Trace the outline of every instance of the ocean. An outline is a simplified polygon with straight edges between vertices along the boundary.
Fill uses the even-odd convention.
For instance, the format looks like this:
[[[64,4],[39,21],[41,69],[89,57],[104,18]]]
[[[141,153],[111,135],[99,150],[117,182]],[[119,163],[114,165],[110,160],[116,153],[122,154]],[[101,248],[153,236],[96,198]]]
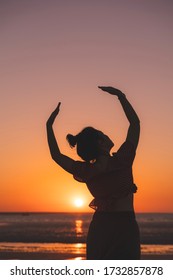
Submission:
[[[26,253],[30,252],[34,253],[52,253],[63,254],[68,259],[73,254],[81,256],[85,259],[86,238],[89,225],[92,218],[92,213],[0,213],[0,258],[2,259],[1,254],[5,252],[8,253],[16,253],[14,252]],[[141,246],[143,254],[160,255],[158,254],[173,255],[173,213],[138,213],[135,215],[139,225],[141,236]]]

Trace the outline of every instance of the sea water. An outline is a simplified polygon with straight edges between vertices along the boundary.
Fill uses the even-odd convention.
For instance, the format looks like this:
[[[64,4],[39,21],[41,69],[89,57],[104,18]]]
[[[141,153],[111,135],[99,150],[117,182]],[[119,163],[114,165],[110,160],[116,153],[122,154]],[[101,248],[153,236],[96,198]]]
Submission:
[[[85,246],[87,233],[90,222],[92,218],[92,213],[0,213],[0,252],[18,252],[57,253],[62,252],[67,254],[79,253],[84,256],[85,254]],[[173,254],[173,213],[137,213],[136,218],[139,225],[141,236],[142,252],[145,254]]]

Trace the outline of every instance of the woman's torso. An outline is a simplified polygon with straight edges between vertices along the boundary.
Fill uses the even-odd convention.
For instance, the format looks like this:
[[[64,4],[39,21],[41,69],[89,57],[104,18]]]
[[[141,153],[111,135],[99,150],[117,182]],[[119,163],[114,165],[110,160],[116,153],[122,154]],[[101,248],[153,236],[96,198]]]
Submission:
[[[94,209],[98,211],[133,211],[133,193],[136,192],[136,187],[133,181],[132,166],[133,161],[135,156],[135,150],[133,146],[130,142],[125,142],[120,148],[117,153],[114,153],[113,156],[101,156],[94,164],[90,164],[82,163],[78,162],[75,169],[74,176],[77,180],[81,178],[80,182],[85,182],[90,192],[94,198],[89,206]]]

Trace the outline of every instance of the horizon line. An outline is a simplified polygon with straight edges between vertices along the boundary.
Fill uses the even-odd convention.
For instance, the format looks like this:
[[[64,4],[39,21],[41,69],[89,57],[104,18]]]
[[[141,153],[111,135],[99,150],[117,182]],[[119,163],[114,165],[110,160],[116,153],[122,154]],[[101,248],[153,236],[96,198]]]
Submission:
[[[0,211],[0,214],[94,214],[95,212],[96,211],[91,212],[87,211],[80,211],[82,212],[76,211],[68,211],[70,212],[66,211]],[[173,211],[171,212],[164,211],[160,212],[161,211],[155,212],[157,211],[152,212],[150,211],[146,212],[146,211],[141,212],[139,211],[140,212],[135,212],[135,214],[173,214]]]

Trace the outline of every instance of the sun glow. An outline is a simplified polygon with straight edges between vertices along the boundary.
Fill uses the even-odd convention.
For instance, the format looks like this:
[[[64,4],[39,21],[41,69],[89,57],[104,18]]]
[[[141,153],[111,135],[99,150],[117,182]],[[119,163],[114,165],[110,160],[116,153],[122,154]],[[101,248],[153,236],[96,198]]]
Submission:
[[[84,203],[82,199],[78,198],[74,200],[74,205],[77,207],[82,207]]]

